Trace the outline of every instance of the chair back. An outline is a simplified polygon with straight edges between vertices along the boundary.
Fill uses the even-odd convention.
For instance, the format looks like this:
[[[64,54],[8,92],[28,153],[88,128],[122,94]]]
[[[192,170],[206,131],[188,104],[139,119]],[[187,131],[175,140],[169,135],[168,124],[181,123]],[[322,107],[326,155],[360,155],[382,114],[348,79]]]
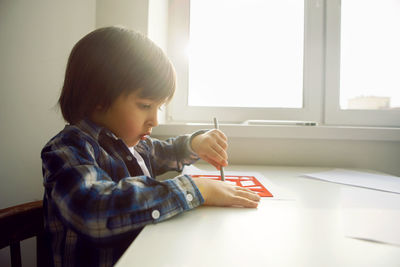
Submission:
[[[10,246],[11,266],[14,267],[21,267],[21,258],[20,241],[36,236],[36,244],[37,266],[44,267],[51,266],[48,244],[45,237],[44,227],[43,206],[43,201],[35,201],[11,207],[0,210],[0,249]]]

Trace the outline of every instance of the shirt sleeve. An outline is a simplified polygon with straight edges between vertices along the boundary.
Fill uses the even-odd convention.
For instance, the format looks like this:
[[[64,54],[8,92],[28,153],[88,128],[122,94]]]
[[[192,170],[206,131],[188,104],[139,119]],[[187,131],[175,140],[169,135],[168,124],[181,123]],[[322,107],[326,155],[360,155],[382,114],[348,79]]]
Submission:
[[[208,130],[199,130],[192,134],[177,136],[179,137],[170,138],[164,141],[156,139],[148,138],[146,141],[147,146],[150,148],[150,158],[153,165],[153,171],[155,175],[159,175],[164,173],[167,171],[176,171],[181,172],[184,166],[192,164],[199,160],[198,155],[192,150],[191,145],[191,140],[198,135],[203,133]]]
[[[91,142],[86,142],[81,138],[76,140],[69,140],[67,144],[59,140],[53,142],[45,147],[42,152],[44,182],[47,197],[56,208],[62,221],[77,232],[97,241],[103,241],[121,234],[126,233],[152,223],[160,222],[180,213],[194,208],[202,204],[204,200],[192,179],[185,174],[166,181],[157,181],[151,177],[141,176],[124,178],[116,182],[101,168],[96,160],[96,149]]]

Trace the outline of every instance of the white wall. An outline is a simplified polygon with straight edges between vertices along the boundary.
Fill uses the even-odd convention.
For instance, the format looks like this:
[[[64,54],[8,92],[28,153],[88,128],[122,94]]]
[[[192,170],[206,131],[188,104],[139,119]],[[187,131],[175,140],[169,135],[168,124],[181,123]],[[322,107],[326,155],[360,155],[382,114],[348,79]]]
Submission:
[[[259,137],[255,138],[246,138],[230,136],[228,131],[224,132],[228,134],[229,142],[228,152],[229,158],[229,164],[238,165],[255,165],[288,166],[308,166],[373,170],[393,175],[400,176],[400,142],[396,141],[388,141],[324,139],[282,138]],[[154,136],[160,139],[166,139],[177,134],[162,135],[160,130],[156,130]],[[192,129],[181,133],[190,133],[198,129]],[[203,129],[207,129],[207,127],[199,127]],[[230,170],[228,166],[225,170]]]
[[[63,127],[64,123],[56,105],[62,85],[67,58],[73,46],[81,37],[95,28],[95,14],[96,4],[95,0],[76,0],[70,1],[39,0],[35,1],[25,0],[0,0],[0,122],[1,128],[0,151],[0,208],[35,200],[43,199],[43,191],[40,152],[45,143]],[[0,266],[9,266],[8,249],[1,249],[0,254]],[[35,266],[34,260],[29,260],[33,253],[28,253],[22,266]],[[28,239],[29,246],[35,243]],[[22,253],[25,251],[23,242]]]
[[[85,34],[95,28],[95,1],[43,1],[16,1],[9,0],[0,2],[0,56],[1,60],[0,73],[0,120],[1,124],[0,157],[2,186],[0,190],[0,208],[26,201],[42,198],[42,180],[40,151],[44,144],[63,127],[64,123],[56,105],[62,85],[67,59],[73,45]]]
[[[237,138],[231,138],[229,147],[230,162],[233,164],[276,165],[285,166],[316,166],[338,168],[345,168],[368,169],[400,176],[400,142],[392,141],[337,140],[302,139],[256,138],[251,139]]]
[[[115,1],[105,0],[97,0],[96,15],[96,28],[101,27],[113,25],[122,25],[132,29],[134,29],[144,34],[147,34],[148,28],[148,9],[149,5],[148,0],[119,0]]]

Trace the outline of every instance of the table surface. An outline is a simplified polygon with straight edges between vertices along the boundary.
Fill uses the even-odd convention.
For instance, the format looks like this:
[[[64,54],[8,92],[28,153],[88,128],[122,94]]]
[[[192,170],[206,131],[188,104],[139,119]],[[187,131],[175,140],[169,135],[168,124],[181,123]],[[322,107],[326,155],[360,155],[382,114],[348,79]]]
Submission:
[[[245,166],[230,166],[226,171],[238,171],[259,172],[277,186],[286,190],[293,200],[280,200],[263,198],[257,209],[211,207],[203,206],[179,215],[160,223],[146,226],[117,263],[116,267],[131,266],[183,267],[210,266],[357,266],[400,266],[400,246],[366,241],[344,236],[340,198],[340,189],[347,186],[300,177],[301,174],[328,170],[333,168],[305,167]],[[205,165],[196,165],[202,169],[211,169]]]

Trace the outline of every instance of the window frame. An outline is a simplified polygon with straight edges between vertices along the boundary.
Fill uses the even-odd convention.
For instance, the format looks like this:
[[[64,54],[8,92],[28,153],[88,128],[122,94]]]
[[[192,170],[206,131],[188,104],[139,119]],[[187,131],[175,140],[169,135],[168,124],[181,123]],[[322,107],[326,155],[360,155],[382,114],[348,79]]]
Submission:
[[[305,28],[304,49],[303,96],[303,108],[254,108],[232,107],[206,107],[188,106],[188,62],[187,58],[183,52],[189,39],[189,21],[190,1],[184,0],[175,0],[170,2],[169,11],[169,28],[168,53],[177,71],[177,90],[173,99],[167,108],[167,121],[172,122],[205,122],[216,116],[223,122],[234,122],[238,123],[249,119],[260,120],[311,120],[321,122],[321,109],[320,100],[322,97],[322,80],[323,72],[321,69],[312,67],[313,64],[323,63],[322,51],[323,49],[322,35],[323,37],[322,17],[323,13],[322,6],[310,6],[308,1],[305,2],[305,24]],[[318,34],[319,38],[312,37]],[[317,92],[312,95],[312,91]]]
[[[221,123],[239,123],[249,120],[293,120],[314,121],[321,125],[368,126],[400,127],[400,110],[341,110],[339,100],[340,86],[340,0],[305,0],[304,33],[303,94],[303,108],[254,108],[232,107],[198,107],[188,106],[188,60],[184,52],[189,39],[190,0],[175,0],[169,2],[168,45],[167,52],[177,71],[177,89],[173,99],[166,109],[166,123],[208,122],[216,115]]]

